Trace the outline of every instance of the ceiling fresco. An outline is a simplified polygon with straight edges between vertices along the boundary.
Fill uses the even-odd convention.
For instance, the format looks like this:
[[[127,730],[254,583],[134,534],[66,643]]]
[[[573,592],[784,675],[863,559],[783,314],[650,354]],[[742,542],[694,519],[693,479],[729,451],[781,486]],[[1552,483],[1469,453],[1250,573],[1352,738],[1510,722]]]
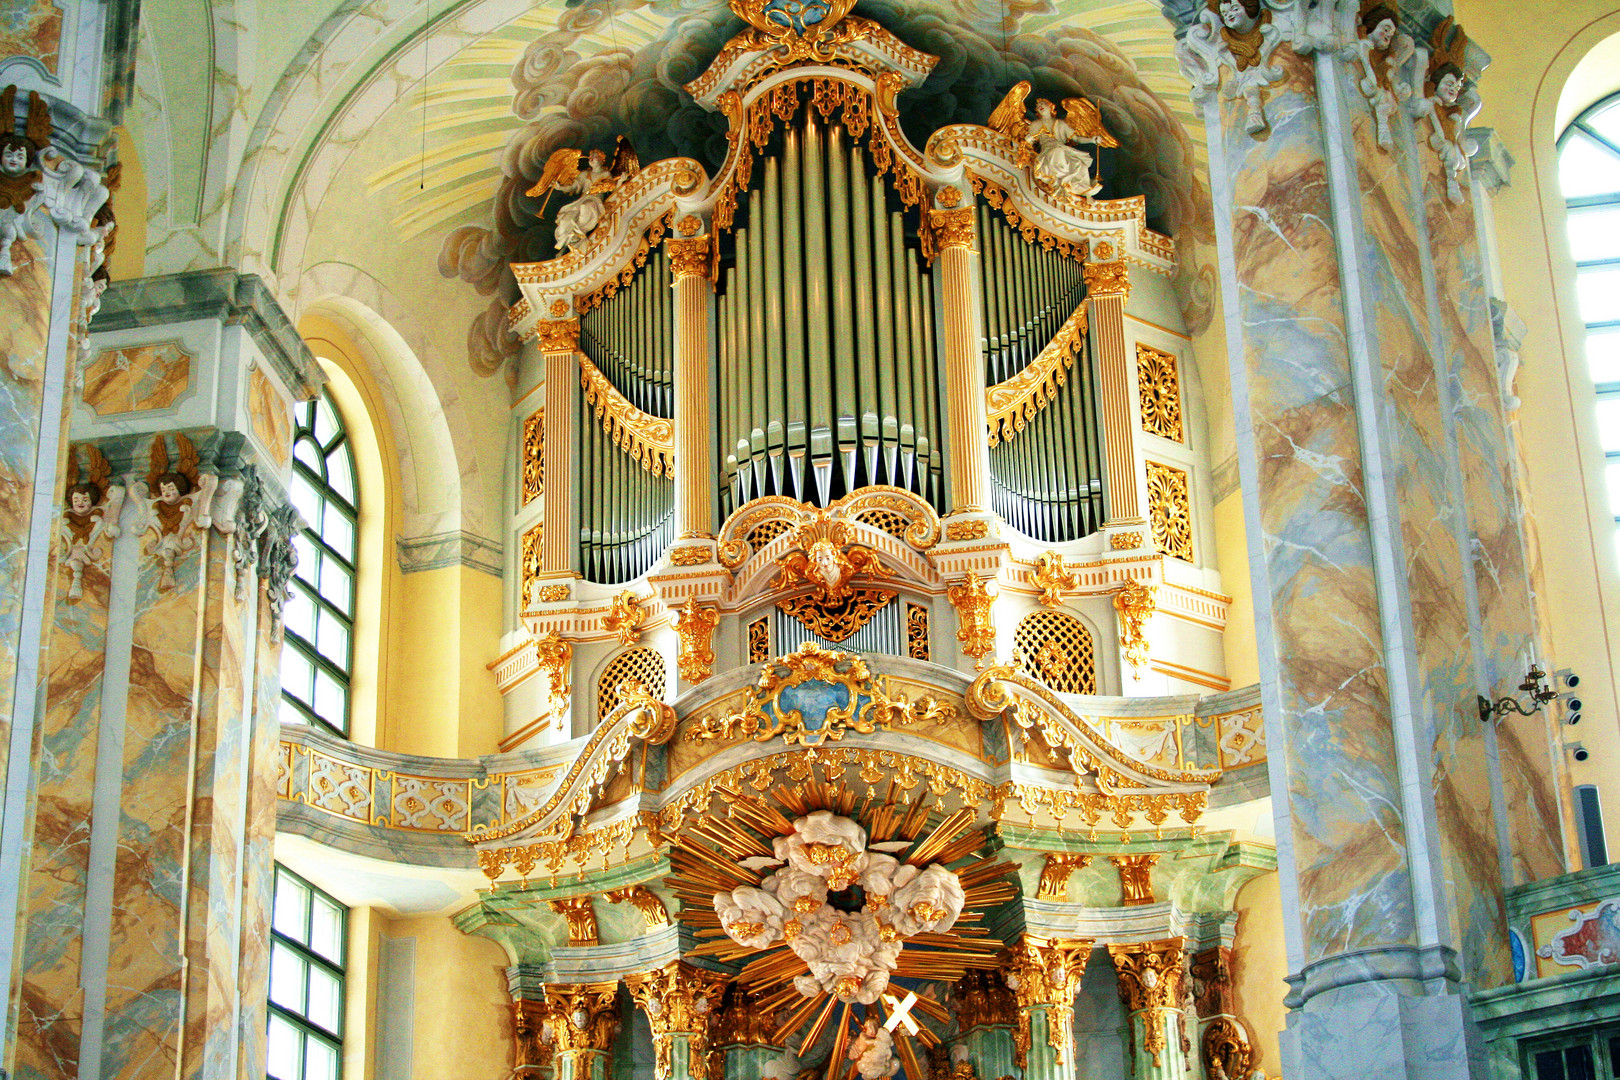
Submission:
[[[551,217],[539,218],[542,199],[526,196],[552,151],[564,146],[609,148],[618,134],[629,133],[643,164],[668,156],[695,157],[713,173],[725,156],[725,120],[699,106],[683,89],[745,24],[718,0],[589,0],[583,3],[533,9],[469,45],[443,64],[401,104],[422,112],[422,141],[367,177],[368,189],[393,207],[391,222],[401,238],[442,234],[438,272],[467,281],[490,300],[469,333],[469,361],[479,374],[493,374],[518,345],[504,330],[506,307],[518,297],[507,263],[553,256]],[[883,25],[908,44],[940,58],[925,84],[899,97],[903,127],[916,146],[945,123],[983,122],[1012,83],[1029,78],[1037,94],[1057,99],[1078,94],[1096,100],[1122,147],[1113,165],[1113,195],[1145,194],[1153,225],[1188,242],[1207,232],[1207,195],[1194,175],[1196,121],[1172,53],[1172,31],[1156,7],[1136,0],[1115,4],[1028,2],[989,5],[958,0],[863,0],[854,11]],[[1193,328],[1208,320],[1197,273],[1187,272],[1181,290]]]

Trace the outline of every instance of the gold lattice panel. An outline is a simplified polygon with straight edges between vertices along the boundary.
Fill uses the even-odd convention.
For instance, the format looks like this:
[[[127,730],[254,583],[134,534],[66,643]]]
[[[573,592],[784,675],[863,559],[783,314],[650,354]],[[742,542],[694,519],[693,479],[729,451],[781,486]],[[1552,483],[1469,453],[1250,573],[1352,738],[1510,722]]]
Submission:
[[[525,420],[522,432],[522,504],[526,505],[542,495],[544,490],[543,437],[544,409],[540,409]]]
[[[540,573],[542,556],[543,522],[533,526],[522,535],[520,546],[520,562],[522,589],[521,602],[525,607],[532,602],[531,586]]]
[[[1140,408],[1143,431],[1179,442],[1184,442],[1184,433],[1177,360],[1173,354],[1139,344],[1136,348]]]
[[[1081,694],[1096,694],[1094,642],[1086,626],[1064,612],[1043,610],[1028,614],[1019,624],[1015,634],[1015,648],[1019,666],[1032,677],[1059,692]]]
[[[782,519],[768,520],[748,531],[746,538],[751,547],[756,551],[763,547],[792,527],[789,521]]]
[[[925,606],[907,602],[906,609],[906,630],[908,654],[910,658],[925,661],[930,660],[929,612]]]
[[[770,642],[768,618],[762,617],[755,620],[748,625],[748,659],[751,663],[764,661],[770,659]]]
[[[1161,553],[1190,562],[1194,560],[1188,474],[1183,470],[1148,460],[1146,465],[1150,522],[1155,546]]]
[[[857,519],[861,522],[877,528],[897,538],[903,538],[909,524],[908,519],[895,511],[884,509],[876,509],[862,512]]]
[[[650,647],[638,647],[626,651],[610,662],[597,681],[597,719],[599,724],[618,704],[618,688],[627,679],[635,679],[641,682],[653,697],[662,701],[665,689],[665,663],[662,654]]]

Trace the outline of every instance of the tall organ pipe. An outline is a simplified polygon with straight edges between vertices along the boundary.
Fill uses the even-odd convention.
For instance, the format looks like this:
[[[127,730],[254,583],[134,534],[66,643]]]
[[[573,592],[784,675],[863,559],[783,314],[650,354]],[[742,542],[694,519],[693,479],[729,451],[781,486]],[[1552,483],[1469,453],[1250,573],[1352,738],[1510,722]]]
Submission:
[[[847,239],[851,236],[850,190],[848,160],[851,155],[845,145],[843,127],[837,125],[831,128],[827,140],[827,160],[829,223],[832,240],[832,312],[831,327],[835,360],[832,372],[835,409],[836,436],[846,489],[854,489],[858,446],[857,387],[854,301],[852,293],[852,251]]]

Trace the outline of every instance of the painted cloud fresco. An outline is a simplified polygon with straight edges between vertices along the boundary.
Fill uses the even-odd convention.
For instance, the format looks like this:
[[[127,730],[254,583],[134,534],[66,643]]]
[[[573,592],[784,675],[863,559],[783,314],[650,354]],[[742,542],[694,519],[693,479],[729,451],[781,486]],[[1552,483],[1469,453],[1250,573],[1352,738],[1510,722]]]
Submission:
[[[481,375],[495,373],[519,344],[505,330],[505,311],[518,295],[507,263],[552,258],[552,204],[544,221],[538,216],[542,200],[526,196],[553,150],[567,146],[608,149],[618,134],[629,133],[644,164],[668,156],[694,157],[713,173],[726,155],[725,120],[699,107],[680,87],[697,76],[744,23],[714,0],[619,0],[609,20],[609,5],[593,0],[566,8],[554,30],[535,38],[511,72],[514,114],[520,121],[500,156],[501,173],[487,224],[456,227],[444,240],[438,261],[441,273],[467,281],[492,300],[468,332],[469,361]],[[1096,100],[1122,148],[1114,155],[1111,195],[1144,194],[1152,224],[1184,241],[1184,255],[1208,233],[1208,194],[1194,176],[1192,143],[1181,121],[1159,93],[1147,88],[1133,60],[1104,36],[1076,25],[1084,16],[1060,15],[1050,3],[1017,3],[990,8],[963,2],[871,0],[854,11],[885,26],[908,44],[940,58],[924,86],[899,96],[901,120],[908,137],[920,148],[934,129],[952,123],[983,123],[1012,82],[1029,78],[1037,95],[1057,99],[1078,94]],[[1207,325],[1210,289],[1186,257],[1178,283],[1190,330]],[[625,45],[591,52],[589,48],[632,16],[665,24],[661,34],[637,50]]]

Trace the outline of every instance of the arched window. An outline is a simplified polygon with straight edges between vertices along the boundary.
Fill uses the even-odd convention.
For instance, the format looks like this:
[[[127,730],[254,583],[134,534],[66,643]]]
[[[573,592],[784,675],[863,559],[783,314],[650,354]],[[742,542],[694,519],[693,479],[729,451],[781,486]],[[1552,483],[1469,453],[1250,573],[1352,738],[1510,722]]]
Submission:
[[[342,418],[325,393],[298,406],[289,498],[307,526],[294,540],[298,561],[290,598],[284,610],[285,641],[281,663],[283,723],[316,723],[341,736],[348,734],[350,674],[352,666],[358,500],[353,457]]]
[[[1606,478],[1611,511],[1620,522],[1620,94],[1613,95],[1584,110],[1560,137],[1560,185],[1567,202],[1569,246],[1577,265],[1577,292],[1581,315],[1586,327],[1586,355],[1596,391],[1600,439],[1607,458]]]

